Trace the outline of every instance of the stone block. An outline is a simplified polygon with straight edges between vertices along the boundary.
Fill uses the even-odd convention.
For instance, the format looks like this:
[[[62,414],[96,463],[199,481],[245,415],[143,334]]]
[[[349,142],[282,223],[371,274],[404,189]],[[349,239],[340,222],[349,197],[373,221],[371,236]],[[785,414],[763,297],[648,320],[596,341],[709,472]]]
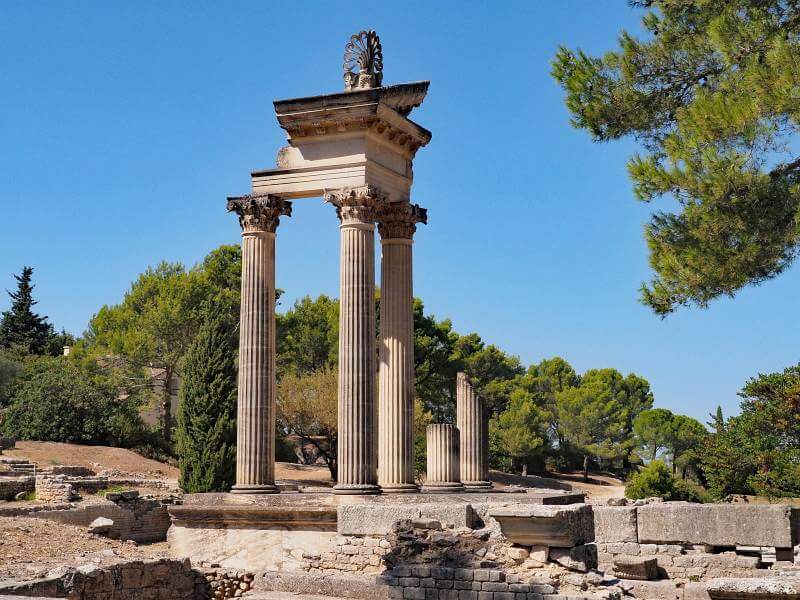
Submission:
[[[114,521],[110,519],[103,517],[98,517],[89,524],[88,528],[88,532],[92,534],[99,535],[105,535],[109,533],[114,525]]]
[[[669,580],[659,581],[633,581],[625,581],[625,586],[635,598],[650,600],[683,600],[683,586],[677,582]]]
[[[705,588],[711,600],[740,600],[744,598],[753,600],[764,599],[786,600],[800,598],[800,576],[788,577],[740,578],[723,578],[713,579],[705,583]]]
[[[645,558],[639,557],[631,558],[619,556],[613,561],[613,570],[615,575],[621,579],[648,580],[654,580],[658,579],[658,564],[656,558]]]
[[[491,508],[488,514],[499,522],[503,534],[509,541],[523,546],[542,545],[566,548],[595,541],[594,524],[591,506],[586,504],[556,505],[517,505]]]
[[[733,546],[737,545],[791,547],[797,542],[797,530],[800,519],[800,511],[787,505],[697,504],[681,502],[664,502],[645,505],[637,508],[638,535],[641,542],[664,544],[676,543],[703,544],[714,546]]]
[[[586,572],[598,566],[596,545],[592,544],[585,544],[567,548],[551,548],[549,554],[549,560],[558,564],[568,569],[581,572]]]
[[[595,534],[596,543],[638,542],[637,523],[637,508],[633,506],[594,506],[593,511]]]

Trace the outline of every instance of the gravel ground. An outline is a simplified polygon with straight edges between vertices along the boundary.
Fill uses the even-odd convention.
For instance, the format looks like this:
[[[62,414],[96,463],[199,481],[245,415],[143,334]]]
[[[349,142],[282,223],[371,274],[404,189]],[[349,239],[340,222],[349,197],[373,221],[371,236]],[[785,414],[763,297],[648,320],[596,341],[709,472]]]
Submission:
[[[138,546],[132,542],[121,542],[88,534],[84,529],[41,519],[15,517],[17,518],[0,518],[0,580],[25,580],[43,576],[54,567],[65,564],[70,565],[84,564],[95,556],[116,557],[134,559],[168,556],[168,549],[166,543],[162,543]]]

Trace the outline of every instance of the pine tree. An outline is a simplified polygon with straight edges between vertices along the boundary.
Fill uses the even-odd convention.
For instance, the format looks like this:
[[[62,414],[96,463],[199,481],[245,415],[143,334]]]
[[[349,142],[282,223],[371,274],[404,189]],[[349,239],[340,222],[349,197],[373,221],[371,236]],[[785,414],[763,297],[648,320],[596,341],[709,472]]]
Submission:
[[[235,481],[236,439],[236,413],[237,375],[235,357],[236,327],[229,313],[218,307],[211,311],[188,350],[184,365],[176,434],[178,455],[181,474],[180,487],[187,492],[228,491]]]
[[[33,298],[33,290],[35,286],[31,284],[33,267],[24,266],[21,275],[14,276],[18,283],[16,292],[8,292],[12,302],[11,309],[2,313],[2,318],[0,322],[0,347],[7,348],[17,348],[28,354],[45,354],[51,352],[54,333],[52,325],[47,322],[47,317],[38,315],[32,311],[32,307],[37,303]]]

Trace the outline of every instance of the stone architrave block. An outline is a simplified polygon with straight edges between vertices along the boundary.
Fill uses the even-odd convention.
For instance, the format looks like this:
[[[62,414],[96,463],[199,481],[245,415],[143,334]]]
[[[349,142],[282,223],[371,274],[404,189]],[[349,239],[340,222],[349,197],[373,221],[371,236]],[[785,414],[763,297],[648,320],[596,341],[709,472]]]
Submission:
[[[705,544],[719,547],[743,545],[754,546],[770,546],[780,548],[791,548],[797,543],[797,529],[800,518],[800,511],[788,505],[697,504],[682,502],[666,502],[645,505],[637,508],[638,537],[641,543],[668,544],[672,543],[695,544]]]
[[[711,579],[705,583],[705,588],[711,600],[739,600],[743,599],[754,600],[793,600],[800,597],[800,578],[795,576],[791,577],[773,577],[758,578],[723,578]]]
[[[613,569],[615,576],[621,579],[646,580],[654,580],[658,579],[658,566],[656,558],[624,557],[616,557],[613,562]]]
[[[593,510],[595,534],[595,541],[599,544],[610,543],[638,542],[637,517],[637,507],[631,506],[594,506]]]
[[[592,507],[586,504],[556,505],[527,505],[518,504],[514,505],[491,508],[488,514],[499,522],[502,533],[510,542],[525,546],[541,545],[559,548],[567,548],[593,542],[595,537]]]
[[[475,521],[475,513],[469,504],[426,503],[420,504],[396,505],[373,503],[362,503],[364,504],[341,505],[337,507],[337,532],[341,535],[385,535],[391,531],[395,523],[401,520],[412,520],[425,519],[439,521],[442,526],[452,528],[471,528]]]

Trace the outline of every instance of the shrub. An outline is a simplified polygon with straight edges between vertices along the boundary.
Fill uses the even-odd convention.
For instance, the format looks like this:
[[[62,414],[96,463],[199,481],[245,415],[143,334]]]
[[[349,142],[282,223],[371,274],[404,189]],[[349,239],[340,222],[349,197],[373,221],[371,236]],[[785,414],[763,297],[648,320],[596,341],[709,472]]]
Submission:
[[[92,443],[128,446],[136,442],[144,428],[138,413],[138,402],[135,398],[120,399],[115,387],[81,368],[65,357],[47,358],[38,359],[27,365],[24,381],[16,387],[10,406],[4,414],[0,429],[4,434],[18,439],[80,443]]]
[[[633,499],[639,499],[651,497],[660,497],[666,500],[671,498],[674,492],[675,480],[668,467],[661,460],[654,460],[644,468],[631,476],[626,485],[625,492],[626,497]]]
[[[641,470],[630,477],[626,485],[625,492],[626,497],[632,499],[640,499],[654,497],[659,497],[665,500],[681,500],[693,502],[703,502],[708,500],[708,494],[703,488],[692,481],[675,478],[664,462],[659,460],[654,460]]]

